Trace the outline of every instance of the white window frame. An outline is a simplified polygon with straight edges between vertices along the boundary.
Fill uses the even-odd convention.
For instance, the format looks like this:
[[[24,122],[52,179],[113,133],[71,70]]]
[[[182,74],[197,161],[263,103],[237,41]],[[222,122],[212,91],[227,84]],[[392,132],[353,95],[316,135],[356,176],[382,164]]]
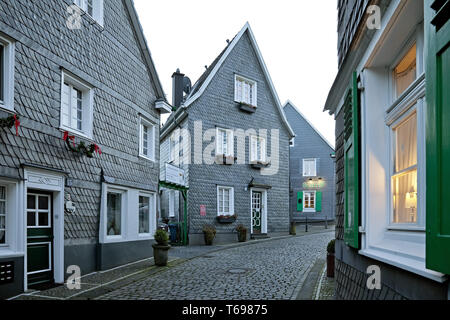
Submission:
[[[4,215],[1,215],[0,213],[0,217],[4,216],[5,224],[4,229],[0,229],[0,231],[4,231],[5,233],[5,243],[0,243],[0,247],[7,247],[8,245],[8,214],[9,211],[8,206],[9,203],[8,198],[8,188],[6,185],[0,184],[0,187],[5,189],[5,199],[0,199],[0,202],[4,202],[5,204],[5,211]]]
[[[172,133],[169,138],[169,161],[170,163],[175,162],[176,158],[176,144],[175,133]]]
[[[138,216],[137,220],[138,224],[138,235],[140,238],[145,237],[147,238],[152,237],[152,232],[154,232],[154,223],[152,223],[152,221],[156,223],[156,207],[154,202],[156,201],[155,196],[153,193],[149,193],[143,192],[142,191],[138,193],[138,212],[137,210]],[[140,223],[139,208],[139,197],[144,197],[149,199],[149,232],[147,233],[140,233],[139,230]]]
[[[139,132],[139,156],[148,160],[155,162],[156,149],[156,125],[142,117],[140,117]],[[144,152],[144,126],[148,128],[151,132],[152,138],[152,140],[147,142],[151,145],[151,154],[145,155]],[[147,150],[149,153],[150,147],[149,149],[149,145],[147,145]]]
[[[19,214],[24,208],[25,198],[19,198],[20,187],[19,186],[19,182],[8,179],[0,180],[0,185],[6,188],[6,229],[5,238],[6,240],[4,244],[0,244],[0,258],[5,258],[19,256],[24,256],[23,242],[26,227],[23,224],[23,215]]]
[[[176,216],[175,213],[175,202],[176,198],[175,191],[173,190],[169,190],[168,194],[169,200],[169,209],[168,207],[169,214],[169,218],[172,218]]]
[[[254,135],[250,135],[250,161],[251,163],[256,162],[262,162],[262,163],[266,162],[267,158],[267,142],[266,138]],[[258,155],[258,144],[260,145],[261,153],[261,157],[259,160]],[[255,148],[255,142],[256,144],[256,151]]]
[[[112,188],[108,188],[106,192],[106,196],[104,200],[105,202],[105,230],[104,230],[106,237],[106,239],[111,240],[120,240],[125,239],[126,233],[126,218],[125,216],[127,211],[127,191],[122,189]],[[107,208],[107,195],[109,194],[117,194],[121,196],[121,234],[119,235],[108,235],[107,224],[108,213]]]
[[[102,27],[104,26],[104,1],[102,0],[73,0],[73,3],[77,6],[83,11],[90,17],[94,20]],[[88,2],[91,1],[92,3],[92,13],[93,14],[89,13],[88,6]]]
[[[317,201],[316,193],[318,192],[309,190],[307,191],[303,191],[303,195],[304,201],[303,199],[304,205],[303,212],[308,213],[315,213],[316,211],[316,199]],[[306,208],[306,194],[313,195],[314,199],[314,208]],[[309,200],[311,199],[310,197]]]
[[[86,83],[76,77],[71,75],[68,73],[63,71],[62,74],[61,86],[61,90],[60,121],[60,129],[82,137],[87,139],[92,140],[93,134],[93,113],[94,91],[92,87]],[[64,85],[66,82],[69,85],[82,92],[83,130],[79,130],[63,123],[64,103],[63,99],[64,89]],[[71,100],[69,97],[69,101]],[[70,116],[69,119],[71,121]]]
[[[316,177],[317,175],[317,159],[315,158],[311,158],[307,159],[303,159],[303,165],[302,169],[303,173],[303,177]],[[314,168],[313,172],[307,172],[306,167],[306,162],[311,162],[314,161]]]
[[[235,214],[234,211],[234,189],[233,187],[221,186],[217,186],[217,215],[219,216],[223,215],[224,216],[231,215],[231,216]],[[230,212],[227,212],[221,211],[220,204],[220,191],[221,189],[230,191],[229,208]]]
[[[3,100],[0,99],[0,108],[13,112],[14,110],[14,84],[15,46],[14,42],[5,37],[0,34],[0,42],[3,46],[3,60],[2,77],[4,81],[3,86]]]
[[[234,156],[234,131],[230,129],[221,128],[217,127],[216,130],[216,155]],[[225,153],[223,149],[224,149],[223,140],[221,133],[222,132],[226,132],[227,134],[227,152]]]
[[[48,228],[52,227],[51,222],[51,207],[52,205],[50,196],[45,194],[27,193],[27,196],[31,195],[36,197],[36,208],[34,209],[25,209],[28,215],[28,211],[36,213],[35,214],[35,224],[32,226],[28,226],[28,222],[27,225],[27,229],[33,229]],[[48,210],[42,210],[38,209],[38,202],[39,197],[47,197],[48,199]],[[39,218],[39,213],[42,213],[42,211],[47,212],[48,220],[48,224],[46,225],[40,225],[38,224]]]
[[[235,102],[241,103],[245,103],[254,107],[257,107],[257,82],[248,78],[235,74],[235,81],[234,98]],[[252,95],[249,101],[246,101],[244,97],[245,91],[244,93],[244,88],[242,85],[241,89],[241,93],[240,91],[241,98],[239,98],[239,90],[238,83],[240,82],[249,84],[251,87],[251,91]]]

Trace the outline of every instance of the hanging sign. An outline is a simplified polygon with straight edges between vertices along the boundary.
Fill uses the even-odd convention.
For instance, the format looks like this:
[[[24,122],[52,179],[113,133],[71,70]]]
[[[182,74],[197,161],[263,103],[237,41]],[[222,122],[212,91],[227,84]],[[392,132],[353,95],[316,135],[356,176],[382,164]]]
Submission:
[[[166,164],[165,172],[166,174],[166,182],[175,184],[181,186],[185,186],[185,171],[182,169],[167,163]]]

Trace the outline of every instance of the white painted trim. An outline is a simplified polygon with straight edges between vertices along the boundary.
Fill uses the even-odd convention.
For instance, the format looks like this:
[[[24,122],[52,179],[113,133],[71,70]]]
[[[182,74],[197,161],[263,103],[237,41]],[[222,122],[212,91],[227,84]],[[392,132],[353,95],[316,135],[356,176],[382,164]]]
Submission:
[[[257,81],[248,78],[240,75],[241,74],[235,74],[234,81],[234,101],[238,103],[247,103],[251,105],[256,108],[257,108],[258,102],[257,103],[258,99]],[[239,101],[237,97],[236,84],[238,81],[251,83],[253,92],[254,100],[253,102]]]
[[[27,190],[30,189],[41,190],[49,192],[53,192],[53,233],[54,237],[53,242],[53,256],[54,262],[53,266],[54,274],[54,279],[56,283],[64,283],[64,200],[65,174],[60,174],[48,171],[43,169],[25,168],[24,173],[24,177],[25,181],[23,189],[23,202],[22,211],[23,221],[22,225],[24,241],[24,249],[27,248],[27,216],[26,212]],[[25,254],[24,265],[24,274],[25,276],[24,287],[25,292],[28,289],[27,254]]]
[[[92,141],[93,135],[94,109],[94,92],[93,87],[75,76],[64,70],[63,70],[61,74],[61,81],[60,104],[60,129],[88,139]],[[73,127],[67,126],[63,123],[63,101],[64,83],[66,82],[82,92],[83,96],[82,107],[83,105],[83,125],[85,128],[81,131]]]
[[[217,206],[217,216],[230,214],[228,215],[233,215],[235,214],[234,207],[234,187],[222,186],[217,186],[216,192]],[[225,189],[230,191],[230,196],[229,203],[230,213],[220,212],[219,189]]]
[[[4,65],[3,67],[4,73],[3,77],[4,81],[4,87],[3,89],[4,97],[3,101],[0,101],[0,108],[4,109],[8,111],[14,112],[14,99],[15,65],[15,42],[12,41],[5,37],[0,34],[0,43],[2,43],[4,47]]]
[[[335,150],[335,148],[321,133],[308,119],[299,109],[297,106],[292,103],[292,101],[288,100],[284,103],[283,110],[289,105],[292,106],[295,111],[304,119],[319,136],[331,149]]]
[[[167,102],[163,101],[156,101],[155,105],[155,109],[161,110],[159,111],[162,113],[170,113],[172,112],[172,108]]]
[[[6,243],[0,246],[0,258],[20,257],[24,255],[23,239],[24,231],[21,227],[22,223],[21,219],[22,215],[20,214],[22,205],[21,196],[21,183],[17,181],[9,179],[2,179],[0,181],[0,185],[5,186],[7,190],[6,191]]]
[[[268,220],[267,199],[267,195],[268,193],[266,189],[252,188],[250,188],[250,218],[251,234],[253,234],[253,223],[252,219],[253,211],[253,192],[258,192],[262,193],[262,203],[263,207],[262,214],[262,224],[261,233],[263,234],[267,234],[268,232]]]
[[[155,162],[156,154],[156,125],[147,119],[141,116],[140,115],[139,122],[139,157],[143,158],[150,161]],[[152,139],[151,143],[152,147],[152,155],[150,156],[143,154],[143,126],[145,126],[149,128],[152,132]]]
[[[317,213],[316,207],[317,201],[317,191],[313,190],[304,190],[303,193],[303,204],[304,202],[303,208],[303,212],[306,213]],[[305,206],[306,206],[305,195],[306,193],[313,194],[314,194],[314,208],[311,209],[311,208],[306,209]]]
[[[250,41],[256,53],[257,58],[263,70],[264,75],[269,86],[269,88],[273,96],[283,122],[291,136],[295,138],[295,134],[290,125],[283,111],[279,98],[272,81],[266,65],[264,61],[260,50],[255,39],[254,35],[248,22],[247,22],[227,48],[225,52],[219,60],[212,71],[208,76],[196,94],[188,98],[188,100],[183,104],[184,108],[188,107],[202,95],[211,82],[222,65],[236,45],[242,37],[245,32],[247,31],[249,35]]]
[[[219,147],[219,143],[221,143],[224,141],[221,139],[219,139],[219,131],[226,131],[228,139],[227,140],[227,154],[224,155],[227,156],[234,156],[234,147],[235,145],[234,132],[233,130],[219,127],[216,127],[216,138],[215,136],[216,142],[216,148],[215,153],[217,157],[217,155],[221,155],[224,153],[218,153]],[[222,146],[222,151],[223,149],[223,144]]]
[[[302,171],[303,177],[317,177],[317,158],[304,158],[306,159],[301,159],[303,160],[302,167]],[[305,170],[305,162],[309,162],[307,161],[311,162],[314,161],[314,174],[312,175],[308,175]]]
[[[48,249],[49,253],[48,252],[49,258],[49,264],[50,268],[49,269],[39,270],[31,272],[28,272],[28,275],[38,274],[39,273],[51,271],[53,270],[52,259],[52,242],[40,242],[38,243],[32,243],[27,245],[32,247],[36,245],[44,245],[44,244],[48,245]]]

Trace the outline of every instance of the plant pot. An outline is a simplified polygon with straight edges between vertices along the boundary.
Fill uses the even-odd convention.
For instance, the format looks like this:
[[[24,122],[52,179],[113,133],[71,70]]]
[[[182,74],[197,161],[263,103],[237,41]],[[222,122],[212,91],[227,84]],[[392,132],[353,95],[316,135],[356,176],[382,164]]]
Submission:
[[[217,222],[221,224],[230,224],[235,222],[236,220],[236,216],[226,216],[220,217],[221,216],[217,217]]]
[[[215,237],[216,236],[211,233],[208,233],[204,232],[204,235],[205,245],[210,246],[214,245],[213,244],[213,241]]]
[[[327,277],[332,278],[334,278],[335,264],[335,254],[333,253],[328,253],[327,256]]]
[[[170,245],[153,244],[152,247],[153,247],[153,251],[154,261],[156,266],[166,266],[168,261],[168,252],[171,247]]]
[[[238,234],[238,241],[241,242],[246,242],[247,240],[247,230],[243,231],[240,231],[236,234]]]
[[[291,235],[295,236],[296,234],[296,223],[294,222],[292,222],[290,228],[290,235]]]

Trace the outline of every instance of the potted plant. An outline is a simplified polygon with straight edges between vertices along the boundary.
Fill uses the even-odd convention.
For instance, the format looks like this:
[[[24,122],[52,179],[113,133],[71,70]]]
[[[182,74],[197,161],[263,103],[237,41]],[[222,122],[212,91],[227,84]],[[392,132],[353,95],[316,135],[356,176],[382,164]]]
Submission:
[[[152,245],[153,249],[153,251],[154,261],[156,266],[166,266],[168,261],[168,252],[171,247],[168,243],[169,241],[169,236],[168,234],[165,230],[159,229],[155,232],[154,236],[156,243]]]
[[[209,225],[205,225],[203,228],[205,243],[207,246],[211,246],[216,235],[216,230],[214,226]]]
[[[235,214],[233,215],[221,215],[217,217],[218,224],[219,223],[224,224],[230,224],[235,222],[237,218],[237,215]]]
[[[327,277],[334,278],[335,262],[335,240],[331,240],[333,241],[330,241],[327,247]]]
[[[291,235],[295,236],[296,234],[296,224],[295,222],[291,222],[290,231],[290,235]]]
[[[241,242],[246,242],[247,240],[247,232],[248,230],[244,225],[240,224],[241,225],[238,225],[236,229],[238,236],[238,241]]]

